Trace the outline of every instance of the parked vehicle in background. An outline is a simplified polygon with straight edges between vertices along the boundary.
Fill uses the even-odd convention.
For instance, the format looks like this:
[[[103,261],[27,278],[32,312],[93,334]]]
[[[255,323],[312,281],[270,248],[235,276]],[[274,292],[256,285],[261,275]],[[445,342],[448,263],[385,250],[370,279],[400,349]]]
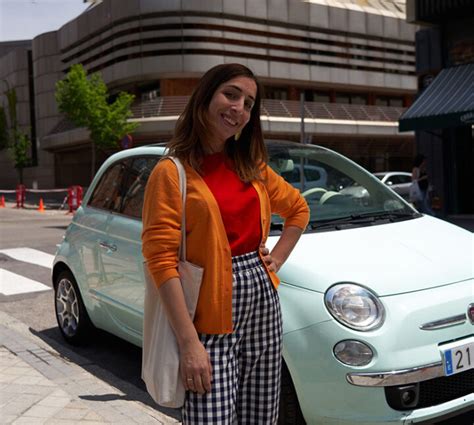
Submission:
[[[307,186],[305,181],[299,182],[311,211],[310,223],[290,257],[280,271],[281,284],[279,290],[283,315],[284,331],[280,424],[335,424],[346,425],[432,423],[474,406],[472,387],[474,372],[472,233],[446,222],[420,214],[373,175],[343,156],[322,147],[277,141],[267,143],[271,167],[282,176],[292,175],[295,168],[318,171]],[[162,146],[147,146],[123,151],[110,157],[99,170],[74,217],[56,254],[52,277],[55,293],[55,308],[59,328],[66,340],[75,344],[87,341],[94,325],[140,346],[142,342],[144,291],[143,259],[141,253],[141,212],[145,185],[152,168],[166,152]],[[267,245],[271,249],[282,229],[282,219],[274,215]],[[366,191],[361,198],[347,189],[351,187]]]
[[[375,176],[406,200],[410,199],[409,198],[409,191],[411,183],[411,173],[407,172],[398,171],[394,172],[380,172],[374,173]]]

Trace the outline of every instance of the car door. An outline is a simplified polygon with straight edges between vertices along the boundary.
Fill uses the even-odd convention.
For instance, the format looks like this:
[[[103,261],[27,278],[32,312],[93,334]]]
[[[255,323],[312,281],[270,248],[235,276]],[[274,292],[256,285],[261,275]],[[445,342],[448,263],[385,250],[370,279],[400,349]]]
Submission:
[[[142,227],[141,218],[145,185],[152,170],[160,158],[152,155],[132,158],[126,164],[127,170],[123,177],[120,189],[120,195],[116,201],[116,207],[112,214],[112,218],[108,224],[106,238],[103,242],[103,251],[102,255],[105,273],[105,277],[101,289],[101,294],[109,315],[121,334],[137,341],[141,339],[143,316],[144,288],[143,259],[141,251],[141,233]]]
[[[122,162],[116,162],[102,173],[87,203],[81,206],[76,213],[68,238],[71,248],[71,252],[76,252],[78,256],[78,261],[74,261],[71,265],[79,285],[83,291],[87,293],[85,299],[100,304],[100,300],[96,294],[103,283],[104,275],[104,267],[102,259],[103,249],[100,244],[105,238],[107,228],[112,216],[112,211],[114,207],[114,203],[125,168]]]

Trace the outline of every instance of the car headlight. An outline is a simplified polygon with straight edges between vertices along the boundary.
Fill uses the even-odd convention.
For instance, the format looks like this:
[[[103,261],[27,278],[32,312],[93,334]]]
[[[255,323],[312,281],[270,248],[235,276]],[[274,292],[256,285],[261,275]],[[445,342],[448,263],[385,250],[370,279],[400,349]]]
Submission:
[[[341,323],[349,328],[361,331],[366,331],[373,330],[379,327],[383,324],[385,317],[385,311],[383,306],[377,296],[367,289],[359,285],[348,283],[340,283],[329,288],[325,295],[325,305],[332,316]]]

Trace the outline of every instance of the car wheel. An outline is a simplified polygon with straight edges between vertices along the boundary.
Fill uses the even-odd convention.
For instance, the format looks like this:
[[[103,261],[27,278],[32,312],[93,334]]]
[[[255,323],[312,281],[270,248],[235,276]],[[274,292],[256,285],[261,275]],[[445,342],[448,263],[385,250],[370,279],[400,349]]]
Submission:
[[[85,343],[90,336],[94,328],[85,308],[78,286],[72,274],[68,271],[62,271],[57,277],[54,284],[55,294],[55,310],[57,322],[61,333],[66,341],[73,345],[79,345]]]
[[[281,390],[278,425],[307,425],[301,411],[296,393],[290,373],[284,361],[282,365],[281,386]]]

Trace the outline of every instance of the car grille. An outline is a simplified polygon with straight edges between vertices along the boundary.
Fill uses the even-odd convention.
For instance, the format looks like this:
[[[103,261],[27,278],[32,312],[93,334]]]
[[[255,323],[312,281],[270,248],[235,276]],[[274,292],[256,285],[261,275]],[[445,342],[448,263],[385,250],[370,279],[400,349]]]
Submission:
[[[402,411],[428,407],[436,405],[459,398],[474,392],[474,369],[468,371],[447,377],[441,377],[417,383],[403,385],[390,387],[385,387],[385,393],[387,402],[393,409]]]
[[[469,394],[474,392],[474,368],[466,372],[447,377],[443,377],[421,382],[420,385],[419,401],[417,408],[427,407],[443,403]]]

